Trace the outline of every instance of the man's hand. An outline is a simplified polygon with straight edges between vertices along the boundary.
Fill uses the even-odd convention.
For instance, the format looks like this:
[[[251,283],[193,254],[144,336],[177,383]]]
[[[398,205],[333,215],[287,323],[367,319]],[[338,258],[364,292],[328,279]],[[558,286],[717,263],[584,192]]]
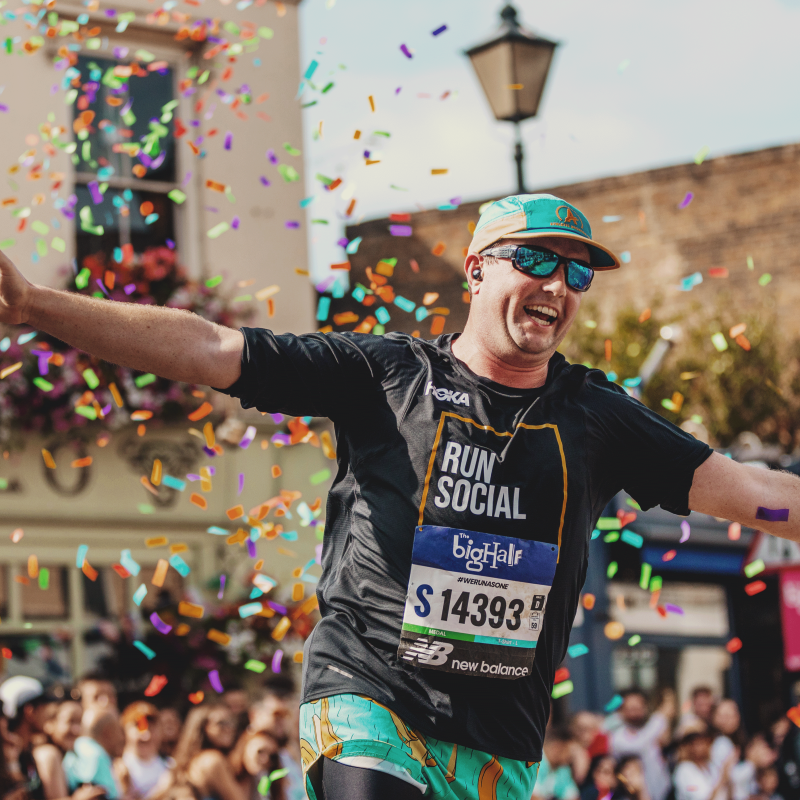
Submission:
[[[736,522],[784,538],[800,542],[800,481],[796,475],[738,463],[718,453],[713,453],[695,472],[689,496],[689,506],[691,510]],[[789,517],[784,521],[780,521],[783,516]]]
[[[34,287],[19,271],[7,256],[0,250],[0,322],[11,324],[24,324],[27,320],[27,315]]]

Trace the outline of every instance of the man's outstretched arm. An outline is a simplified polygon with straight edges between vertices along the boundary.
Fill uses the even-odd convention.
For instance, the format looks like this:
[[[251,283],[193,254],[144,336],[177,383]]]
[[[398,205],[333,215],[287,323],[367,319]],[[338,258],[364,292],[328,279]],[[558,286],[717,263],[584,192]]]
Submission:
[[[689,506],[691,510],[740,523],[782,538],[800,541],[800,479],[792,474],[740,464],[718,453],[713,453],[695,472],[689,496]],[[780,521],[788,512],[788,520]]]
[[[4,254],[0,251],[0,322],[26,324],[51,335],[72,346],[112,363],[155,374],[169,379],[223,388],[229,387],[240,375],[240,363],[244,340],[240,332],[214,324],[188,311],[98,299],[31,284]]]

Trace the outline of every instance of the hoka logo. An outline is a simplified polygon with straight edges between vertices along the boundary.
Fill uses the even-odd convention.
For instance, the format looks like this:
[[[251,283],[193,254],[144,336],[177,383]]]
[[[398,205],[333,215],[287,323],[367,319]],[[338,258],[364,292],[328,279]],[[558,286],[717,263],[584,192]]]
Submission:
[[[470,406],[470,401],[468,393],[462,393],[452,390],[444,388],[436,388],[430,380],[426,386],[424,395],[433,395],[436,399],[454,403],[452,404]]]
[[[420,664],[427,665],[440,665],[447,662],[447,656],[453,651],[454,646],[448,643],[434,640],[431,644],[427,638],[420,638],[411,646],[407,650],[403,657],[404,660],[413,661],[416,659]]]

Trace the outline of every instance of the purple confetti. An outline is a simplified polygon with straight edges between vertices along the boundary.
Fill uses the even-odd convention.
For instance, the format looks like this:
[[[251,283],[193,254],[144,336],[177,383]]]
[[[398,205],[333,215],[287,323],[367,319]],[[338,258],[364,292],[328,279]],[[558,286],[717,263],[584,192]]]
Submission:
[[[98,205],[103,202],[103,196],[99,189],[99,183],[96,181],[90,181],[88,185],[94,204]]]
[[[692,201],[694,196],[692,192],[688,192],[684,198],[681,202],[678,207],[681,209],[686,208]]]
[[[273,435],[271,441],[274,443],[279,443],[282,445],[289,445],[291,442],[291,438],[288,434],[282,433],[277,433]]]
[[[245,479],[245,473],[239,473],[238,478],[238,495],[241,495],[244,487]]]
[[[275,611],[284,615],[288,614],[288,610],[286,607],[272,601],[267,601],[267,605]]]
[[[256,435],[256,430],[254,426],[249,426],[246,431],[241,440],[238,446],[242,449],[247,449],[253,441]]]
[[[176,245],[174,241],[170,239],[166,239],[166,243],[167,247],[171,250],[175,249]]]
[[[5,104],[0,103],[0,112],[8,112],[9,109],[7,105]]]
[[[38,368],[41,376],[47,375],[49,372],[49,360],[52,354],[51,351],[30,350],[31,354],[37,356],[38,360]]]
[[[113,406],[109,403],[101,409],[102,413],[103,416],[107,416],[110,412]]]
[[[401,52],[409,59],[413,58],[413,56],[406,45],[402,44],[400,47]]]
[[[271,185],[270,181],[264,176],[260,176],[260,181],[265,187]]]
[[[213,689],[218,693],[223,693],[224,689],[221,683],[218,670],[214,669],[214,670],[209,671],[208,676],[209,681]]]
[[[215,457],[217,455],[216,451],[204,445],[203,450],[207,455],[211,457]]]
[[[222,574],[220,577],[220,588],[217,597],[221,600],[223,596],[224,589],[226,580],[226,575]]]
[[[57,93],[59,89],[59,88],[58,84],[53,84],[51,88],[51,95],[53,95]]]
[[[399,94],[401,90],[402,87],[397,87],[395,91],[395,95]]]
[[[234,216],[231,222],[231,228],[235,230],[239,229],[240,223],[240,219],[238,216]]]
[[[447,30],[448,26],[445,24],[434,30],[432,33],[433,36],[437,36]]]
[[[97,284],[105,295],[110,298],[110,295],[107,289],[104,284],[100,278],[97,278],[96,281]]]
[[[363,157],[366,159],[370,158],[370,152],[369,150],[365,150],[364,152],[363,150]]]
[[[317,564],[321,564],[322,553],[323,547],[323,543],[320,543],[315,546],[315,559]]]
[[[165,635],[169,633],[172,629],[172,626],[164,622],[159,616],[157,612],[153,612],[150,616],[150,620],[154,627],[161,633]]]
[[[247,547],[248,553],[251,558],[256,558],[257,554],[255,542],[251,539],[248,538],[247,543]]]
[[[181,185],[183,187],[187,186],[192,176],[192,172],[188,171]]]
[[[134,292],[136,288],[136,284],[135,283],[131,283],[124,286],[123,290],[126,295],[130,295]]]
[[[788,521],[789,515],[789,509],[771,509],[763,507],[758,507],[756,515],[756,519],[773,522],[784,522]]]
[[[115,17],[117,13],[115,9],[106,9],[105,11],[105,15],[110,18],[114,18]]]
[[[282,424],[285,419],[284,415],[280,413],[269,413],[272,419],[275,424]]]
[[[665,603],[665,609],[667,612],[679,615],[684,615],[684,610],[679,606],[669,603]]]
[[[232,144],[233,136],[231,132],[227,132],[224,141],[224,150],[231,150]]]
[[[126,57],[130,48],[124,47],[114,47],[113,51],[114,57],[118,59],[122,59]]]
[[[346,248],[349,243],[349,240],[345,237],[341,237],[341,238],[337,240],[337,244],[341,247],[342,247]]]
[[[273,149],[269,149],[266,154],[266,156],[272,165],[278,164],[278,160]]]
[[[288,229],[297,229],[300,227],[300,223],[297,221],[291,221],[291,220],[285,222],[285,227]]]
[[[389,228],[391,236],[402,237],[410,237],[412,234],[412,227],[407,225],[390,225]]]
[[[684,543],[689,539],[691,531],[689,521],[683,520],[680,524],[681,529],[682,533],[679,543]]]
[[[283,655],[282,649],[278,649],[273,656],[271,664],[271,669],[273,673],[281,673],[281,663]]]

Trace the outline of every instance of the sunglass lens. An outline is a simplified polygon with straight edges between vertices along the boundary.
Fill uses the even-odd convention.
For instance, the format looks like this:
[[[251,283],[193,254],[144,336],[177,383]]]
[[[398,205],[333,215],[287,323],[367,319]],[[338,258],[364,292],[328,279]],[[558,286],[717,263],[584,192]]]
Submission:
[[[578,291],[586,291],[591,285],[594,273],[592,269],[576,262],[570,261],[567,268],[567,283],[573,288]]]
[[[527,247],[519,247],[517,254],[517,260],[518,266],[528,274],[543,277],[550,276],[558,264],[558,256],[552,253],[535,248]]]

